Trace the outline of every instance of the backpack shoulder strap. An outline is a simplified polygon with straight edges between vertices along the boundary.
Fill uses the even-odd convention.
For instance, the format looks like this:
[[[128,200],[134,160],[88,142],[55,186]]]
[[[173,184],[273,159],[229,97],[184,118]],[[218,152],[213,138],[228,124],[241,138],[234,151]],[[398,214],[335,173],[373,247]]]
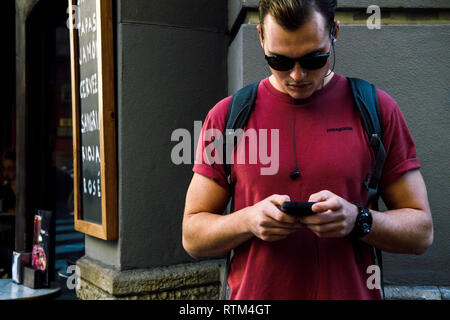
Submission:
[[[368,175],[364,183],[368,190],[368,201],[366,206],[372,205],[375,210],[378,210],[379,188],[379,184],[386,156],[386,152],[382,141],[383,137],[383,131],[376,88],[374,85],[364,80],[356,78],[348,78],[349,83],[351,88],[355,103],[360,113],[362,123],[368,136],[369,141],[375,157],[375,165],[371,174]],[[384,299],[385,295],[384,289],[383,270],[382,253],[380,249],[374,248],[376,259],[381,271],[381,287]],[[360,243],[354,243],[355,256],[358,263],[360,259]]]
[[[231,178],[231,161],[232,152],[239,138],[234,132],[238,129],[242,129],[247,123],[251,113],[256,98],[259,82],[248,85],[236,92],[231,98],[226,120],[225,132],[223,133],[222,150],[223,160],[227,181],[230,187],[230,202],[227,211],[232,213],[234,210],[234,189]],[[232,259],[234,254],[232,249],[227,255],[220,295],[220,300],[227,300],[230,295],[230,292],[227,280]]]
[[[376,88],[374,85],[364,80],[356,78],[348,78],[354,99],[355,104],[359,111],[361,116],[361,120],[367,134],[369,142],[374,153],[375,159],[375,165],[372,173],[368,175],[365,184],[369,192],[369,196],[367,205],[372,204],[376,210],[379,194],[378,188],[386,156],[386,152],[382,141],[383,137],[383,131]]]
[[[381,139],[382,137],[382,127],[377,94],[376,87],[372,84],[364,80],[357,78],[347,78],[351,87],[355,103],[358,108],[360,112],[362,117],[362,121],[370,140],[372,134],[378,134]]]
[[[227,114],[223,145],[223,157],[226,175],[228,183],[231,185],[231,160],[232,151],[237,143],[239,137],[235,135],[236,129],[242,129],[247,123],[251,113],[256,98],[259,82],[256,82],[241,89],[232,96]],[[232,135],[234,138],[227,138]]]

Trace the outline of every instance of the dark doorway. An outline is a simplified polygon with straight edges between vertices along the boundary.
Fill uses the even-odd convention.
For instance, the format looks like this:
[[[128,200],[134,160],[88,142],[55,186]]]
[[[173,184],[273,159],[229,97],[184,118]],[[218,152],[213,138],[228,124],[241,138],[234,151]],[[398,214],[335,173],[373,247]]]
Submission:
[[[27,156],[26,181],[28,190],[25,202],[28,209],[26,219],[26,249],[30,252],[32,245],[32,226],[33,216],[37,209],[53,212],[52,231],[52,242],[53,259],[49,261],[49,269],[53,279],[60,282],[64,298],[75,298],[75,291],[67,291],[65,275],[67,271],[67,266],[84,254],[84,235],[73,230],[73,158],[70,59],[69,31],[66,24],[68,18],[66,1],[56,0],[40,0],[33,8],[26,22],[26,71],[27,121],[20,124],[28,127],[25,147]]]
[[[0,96],[2,97],[0,105],[0,278],[7,277],[10,275],[10,268],[12,257],[12,252],[14,248],[15,226],[16,183],[15,146],[15,59],[15,0],[4,0],[1,5],[3,15],[0,21],[0,27],[2,31],[2,47],[0,51],[0,65],[2,72],[3,81],[0,87]]]

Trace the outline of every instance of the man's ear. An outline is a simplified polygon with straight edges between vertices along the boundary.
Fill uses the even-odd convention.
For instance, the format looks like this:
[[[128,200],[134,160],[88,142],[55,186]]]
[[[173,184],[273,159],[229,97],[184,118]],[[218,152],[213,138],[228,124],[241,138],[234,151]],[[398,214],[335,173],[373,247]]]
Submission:
[[[258,32],[259,36],[260,44],[263,49],[264,49],[263,40],[264,39],[263,30],[261,24],[258,24],[257,27]]]
[[[338,19],[335,23],[335,27],[333,28],[335,28],[334,37],[333,46],[336,42],[339,34],[340,28],[340,22]]]

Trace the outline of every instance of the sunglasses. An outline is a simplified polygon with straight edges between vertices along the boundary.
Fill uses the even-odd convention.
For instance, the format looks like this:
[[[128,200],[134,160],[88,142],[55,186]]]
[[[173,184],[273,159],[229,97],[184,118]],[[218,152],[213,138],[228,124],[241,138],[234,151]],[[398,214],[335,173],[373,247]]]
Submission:
[[[265,58],[270,67],[278,71],[288,71],[294,68],[296,62],[299,62],[300,66],[304,69],[309,70],[316,70],[322,68],[327,62],[329,55],[330,57],[330,52],[325,54],[313,55],[309,55],[294,59],[286,57],[280,55],[276,56],[269,56],[265,55]]]
[[[280,55],[273,56],[269,56],[265,55],[265,58],[270,67],[278,71],[288,71],[294,68],[296,62],[298,62],[303,69],[310,70],[316,70],[322,68],[326,64],[330,54],[332,46],[333,48],[334,33],[331,39],[331,44],[330,49],[328,53],[322,54],[309,54],[305,56],[298,58],[290,58]]]

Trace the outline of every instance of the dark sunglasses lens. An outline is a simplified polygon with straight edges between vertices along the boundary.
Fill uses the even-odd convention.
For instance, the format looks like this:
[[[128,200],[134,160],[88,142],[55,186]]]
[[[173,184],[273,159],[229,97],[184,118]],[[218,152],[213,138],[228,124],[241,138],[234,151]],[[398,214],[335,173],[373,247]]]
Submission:
[[[270,67],[278,71],[287,71],[293,68],[295,62],[294,60],[283,57],[266,57],[266,59]]]
[[[327,62],[329,55],[324,55],[326,56],[307,56],[302,58],[300,62],[301,66],[305,69],[310,70],[316,70],[322,68]]]
[[[307,70],[316,70],[322,68],[327,62],[329,55],[319,56],[316,55],[312,56],[306,56],[300,59],[301,67]],[[296,63],[295,60],[289,58],[276,56],[274,57],[270,57],[266,56],[266,59],[270,67],[278,71],[288,71],[292,69]]]

